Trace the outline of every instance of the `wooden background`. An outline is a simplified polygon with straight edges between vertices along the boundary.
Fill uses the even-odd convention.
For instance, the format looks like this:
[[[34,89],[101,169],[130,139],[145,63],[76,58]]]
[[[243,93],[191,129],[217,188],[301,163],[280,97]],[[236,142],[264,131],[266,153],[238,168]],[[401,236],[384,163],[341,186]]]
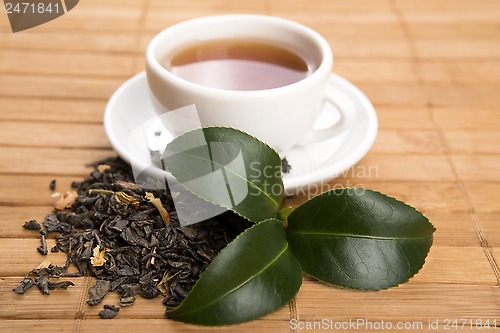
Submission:
[[[86,291],[92,283],[91,278],[81,278],[67,291],[54,291],[47,297],[32,289],[24,297],[11,291],[23,275],[46,258],[37,253],[37,233],[25,231],[21,226],[28,219],[42,219],[55,201],[47,185],[56,178],[59,192],[67,189],[71,180],[80,179],[89,172],[88,163],[114,154],[105,136],[102,124],[103,111],[109,97],[126,79],[144,69],[143,53],[148,42],[157,32],[172,24],[196,16],[226,13],[250,13],[269,14],[297,20],[317,30],[327,38],[335,53],[334,71],[357,85],[373,101],[379,117],[380,129],[375,145],[359,165],[378,169],[368,177],[349,176],[331,181],[330,185],[354,183],[385,192],[407,202],[425,213],[436,226],[435,241],[423,270],[407,284],[381,292],[359,292],[329,287],[306,278],[298,295],[289,305],[261,319],[242,325],[213,329],[217,331],[288,332],[290,319],[305,321],[327,319],[345,321],[363,318],[373,321],[423,323],[422,332],[449,331],[448,320],[497,320],[500,326],[500,272],[498,264],[500,253],[500,207],[499,203],[500,181],[500,0],[252,0],[244,1],[232,0],[82,0],[71,12],[49,23],[24,32],[12,34],[4,9],[0,15],[0,332],[7,332],[110,332],[146,330],[150,332],[203,331],[208,329],[166,320],[160,298],[152,301],[141,299],[132,307],[122,309],[116,319],[106,321],[98,319],[99,307],[86,306]],[[62,255],[48,254],[52,261],[61,264],[64,259]],[[104,302],[117,303],[117,295],[108,295]],[[437,331],[428,327],[428,320],[439,322]],[[299,197],[291,199],[294,204],[305,199]],[[479,328],[467,328],[461,331],[473,332]]]

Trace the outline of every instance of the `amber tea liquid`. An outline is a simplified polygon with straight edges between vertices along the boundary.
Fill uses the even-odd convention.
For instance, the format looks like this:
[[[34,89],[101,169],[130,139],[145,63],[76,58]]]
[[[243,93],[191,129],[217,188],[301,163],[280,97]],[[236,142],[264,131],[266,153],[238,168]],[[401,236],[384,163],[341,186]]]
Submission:
[[[295,53],[283,47],[260,40],[223,39],[198,43],[187,47],[174,55],[166,57],[162,65],[177,76],[194,83],[213,88],[245,91],[270,89],[285,86],[301,80],[310,75],[312,71],[311,66],[301,57]]]

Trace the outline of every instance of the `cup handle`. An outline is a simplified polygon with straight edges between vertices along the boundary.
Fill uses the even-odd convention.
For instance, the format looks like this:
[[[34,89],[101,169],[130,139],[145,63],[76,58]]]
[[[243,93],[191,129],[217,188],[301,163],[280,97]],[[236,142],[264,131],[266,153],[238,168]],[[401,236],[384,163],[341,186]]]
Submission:
[[[329,127],[322,129],[313,129],[298,145],[305,145],[324,141],[339,136],[343,134],[354,125],[354,121],[356,117],[357,110],[354,104],[345,93],[338,89],[329,81],[325,90],[324,100],[323,103],[330,103],[340,112],[340,119]]]

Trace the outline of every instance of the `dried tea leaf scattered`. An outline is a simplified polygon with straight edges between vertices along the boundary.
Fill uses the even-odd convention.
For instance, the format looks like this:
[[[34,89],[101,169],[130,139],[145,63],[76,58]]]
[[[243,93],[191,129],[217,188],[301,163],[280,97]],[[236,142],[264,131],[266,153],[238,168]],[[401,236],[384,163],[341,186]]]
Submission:
[[[123,307],[127,307],[132,306],[135,301],[136,300],[134,296],[131,296],[127,297],[122,297],[119,302],[120,306]]]
[[[87,302],[90,305],[95,305],[101,302],[110,289],[111,284],[110,281],[106,280],[97,280],[94,286],[90,287],[89,290],[89,298]]]
[[[37,230],[35,231],[41,230],[41,227],[39,223],[35,220],[29,220],[23,226],[25,229],[30,230]]]
[[[43,255],[47,255],[48,253],[48,251],[46,239],[47,232],[44,230],[43,229],[40,233],[41,245],[37,249],[38,252]]]
[[[48,287],[50,290],[59,289],[66,289],[71,286],[74,286],[74,283],[70,281],[63,281],[57,282],[49,281],[48,283]]]
[[[49,294],[49,289],[48,285],[49,281],[49,277],[46,275],[41,275],[35,278],[35,282],[40,291],[44,294]]]
[[[288,161],[286,157],[281,160],[281,165],[282,173],[286,174],[291,172],[292,168]]]
[[[131,205],[137,208],[140,204],[139,200],[133,196],[121,191],[115,193],[115,196],[117,200],[125,204]]]
[[[58,266],[51,264],[49,260],[45,260],[36,268],[29,272],[24,278],[13,290],[15,292],[19,294],[23,294],[35,284],[43,294],[49,294],[49,290],[58,289],[66,289],[70,286],[75,285],[70,281],[52,281],[51,278],[59,278],[73,275],[67,272],[67,267],[63,266]]]
[[[229,212],[193,226],[181,227],[177,217],[171,193],[166,189],[153,189],[147,184],[136,184],[131,167],[119,158],[110,158],[94,164],[94,170],[85,180],[72,182],[72,189],[58,208],[44,218],[41,227],[35,220],[26,222],[27,227],[43,233],[43,238],[55,238],[56,244],[50,251],[67,253],[66,265],[56,266],[47,261],[27,274],[13,291],[22,294],[35,285],[45,294],[54,289],[64,289],[72,286],[74,282],[58,280],[63,277],[78,277],[88,275],[96,277],[96,283],[89,291],[88,305],[99,304],[108,292],[120,293],[120,307],[128,307],[134,304],[136,297],[153,298],[164,295],[163,303],[171,308],[179,305],[201,274],[221,249],[252,224],[233,213]],[[108,318],[115,317],[105,308],[104,316]],[[77,271],[67,272],[70,265],[75,267]],[[177,194],[176,200],[184,199]],[[104,169],[98,165],[110,166]],[[42,243],[40,250],[45,251]]]
[[[13,290],[15,293],[19,294],[23,294],[30,288],[34,285],[35,285],[35,281],[33,279],[29,278],[24,278]]]
[[[117,183],[116,184],[126,189],[132,190],[135,191],[140,189],[141,188],[139,184],[130,182],[122,181],[123,180],[119,180],[115,182]]]
[[[105,303],[104,308],[115,312],[119,312],[120,308],[113,305],[107,304],[106,305]]]
[[[115,317],[116,317],[117,313],[119,312],[120,308],[116,307],[113,305],[105,304],[104,306],[104,310],[101,310],[99,313],[100,318],[103,319],[111,319]]]
[[[99,315],[101,319],[112,319],[116,317],[117,316],[117,312],[111,311],[113,310],[106,309],[99,311]]]

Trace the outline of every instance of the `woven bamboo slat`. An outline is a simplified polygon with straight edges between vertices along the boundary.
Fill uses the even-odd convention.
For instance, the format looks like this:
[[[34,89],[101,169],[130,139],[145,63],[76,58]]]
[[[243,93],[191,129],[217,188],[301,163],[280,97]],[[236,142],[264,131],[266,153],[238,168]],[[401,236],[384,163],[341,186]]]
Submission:
[[[393,332],[450,332],[450,321],[464,319],[476,323],[497,320],[500,327],[500,206],[497,199],[500,192],[500,39],[500,3],[496,0],[375,0],[371,1],[311,0],[189,0],[84,0],[68,14],[46,24],[24,32],[12,34],[5,11],[0,10],[0,332],[132,332],[140,330],[151,332],[307,332],[306,324],[317,325],[324,319],[342,323],[359,320],[391,322]],[[46,259],[61,265],[65,259],[64,253],[51,253],[47,258],[35,251],[40,242],[37,233],[21,228],[25,221],[35,219],[41,222],[61,193],[69,189],[72,180],[81,180],[91,169],[88,164],[115,154],[106,138],[102,124],[104,108],[111,94],[128,78],[144,69],[143,55],[149,40],[159,31],[172,24],[198,16],[241,12],[274,15],[292,19],[310,26],[325,36],[335,52],[334,71],[359,87],[375,105],[379,120],[379,134],[371,151],[351,170],[326,184],[322,190],[338,186],[361,185],[404,200],[424,213],[437,227],[433,246],[422,271],[407,284],[380,292],[362,292],[330,287],[305,276],[301,290],[290,304],[263,318],[240,325],[210,329],[166,320],[161,300],[139,299],[133,307],[121,309],[118,317],[110,321],[97,319],[100,306],[91,307],[86,304],[88,290],[94,279],[87,277],[74,279],[76,285],[65,291],[53,291],[48,297],[33,289],[21,296],[11,291],[27,272]],[[285,199],[288,204],[295,206],[308,199],[312,192]],[[118,303],[118,295],[109,293],[104,303]],[[317,326],[315,331],[336,331],[341,329]],[[373,327],[361,326],[355,332],[373,332]],[[53,178],[58,182],[54,192],[48,188]],[[398,323],[414,324],[411,328],[397,327]],[[481,329],[474,326],[465,331]]]

